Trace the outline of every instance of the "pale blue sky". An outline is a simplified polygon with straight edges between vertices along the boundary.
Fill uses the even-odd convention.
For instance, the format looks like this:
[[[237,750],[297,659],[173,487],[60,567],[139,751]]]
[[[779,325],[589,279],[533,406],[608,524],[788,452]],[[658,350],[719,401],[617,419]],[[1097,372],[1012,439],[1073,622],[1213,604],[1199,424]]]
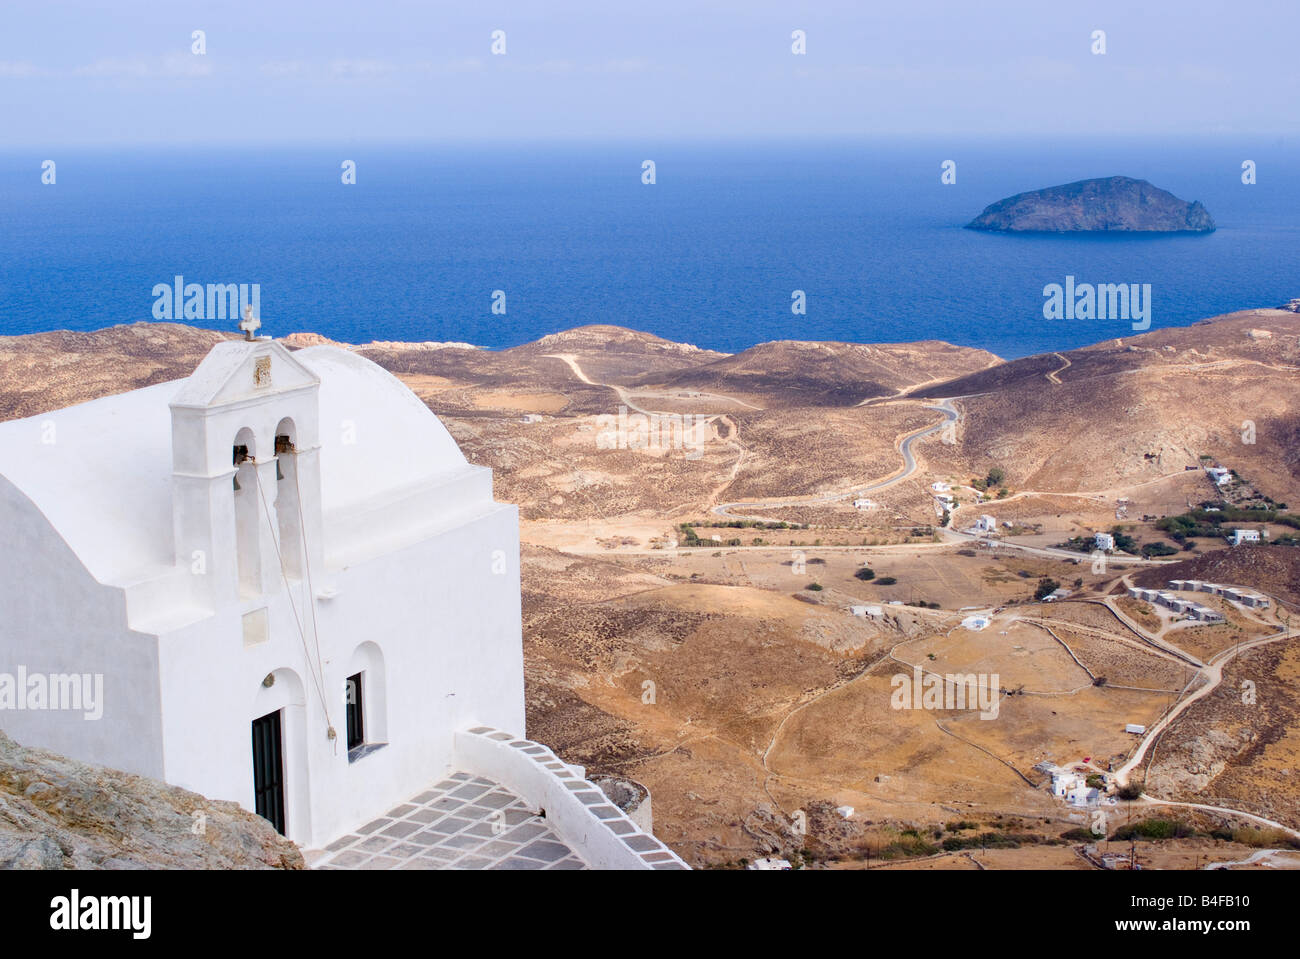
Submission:
[[[377,0],[202,0],[4,0],[0,17],[0,148],[86,144],[363,142],[391,140],[793,138],[908,136],[1159,135],[1293,136],[1300,131],[1300,4],[1287,0],[1254,3],[1184,0],[1075,3],[1040,0],[889,2],[766,2],[762,0],[534,0],[530,2]],[[191,54],[191,31],[206,30],[207,56]],[[790,33],[807,31],[807,55],[792,55]],[[491,32],[506,30],[507,54],[491,55]],[[1106,30],[1107,55],[1092,55],[1090,34]]]

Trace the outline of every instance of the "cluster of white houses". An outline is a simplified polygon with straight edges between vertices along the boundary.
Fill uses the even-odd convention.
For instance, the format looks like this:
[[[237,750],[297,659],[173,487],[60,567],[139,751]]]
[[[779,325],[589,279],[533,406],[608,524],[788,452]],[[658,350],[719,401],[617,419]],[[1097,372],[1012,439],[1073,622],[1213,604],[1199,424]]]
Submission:
[[[20,743],[159,779],[255,810],[301,846],[322,848],[449,775],[504,784],[546,819],[585,864],[595,867],[684,868],[679,858],[605,802],[581,772],[523,737],[525,720],[517,508],[494,500],[491,470],[468,463],[450,433],[419,398],[383,369],[350,351],[324,345],[292,352],[249,328],[247,340],[221,342],[187,378],[0,425],[0,524],[7,542],[0,559],[0,656],[32,673],[103,676],[102,714],[89,721],[81,710],[0,710],[0,725]]]
[[[1215,623],[1224,621],[1224,615],[1217,610],[1207,607],[1192,600],[1179,597],[1172,592],[1148,588],[1130,587],[1128,593],[1130,597],[1159,605],[1202,623]]]
[[[1234,603],[1253,608],[1268,608],[1269,598],[1250,590],[1195,580],[1173,580],[1168,583],[1168,590],[1134,587],[1128,588],[1128,596],[1156,604],[1202,623],[1216,623],[1225,621],[1223,613],[1190,599],[1178,596],[1176,592],[1202,592],[1217,596]]]
[[[1209,593],[1250,608],[1269,608],[1270,598],[1252,590],[1196,580],[1171,580],[1168,584],[1169,589],[1180,591]]]

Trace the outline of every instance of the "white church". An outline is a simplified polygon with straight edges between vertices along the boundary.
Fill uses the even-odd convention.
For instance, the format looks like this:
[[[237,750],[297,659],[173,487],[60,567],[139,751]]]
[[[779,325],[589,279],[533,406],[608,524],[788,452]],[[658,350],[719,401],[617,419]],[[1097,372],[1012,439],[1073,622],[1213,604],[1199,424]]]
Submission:
[[[517,508],[494,501],[491,470],[470,464],[439,419],[395,377],[352,351],[325,345],[294,351],[252,331],[244,339],[219,343],[189,377],[0,425],[0,671],[10,677],[8,701],[0,686],[0,727],[20,743],[159,779],[254,810],[305,849],[348,840],[439,780],[495,784],[536,811],[582,863],[593,868],[685,868],[679,859],[546,747],[522,738],[525,722]],[[103,683],[96,709],[67,707],[77,676]]]

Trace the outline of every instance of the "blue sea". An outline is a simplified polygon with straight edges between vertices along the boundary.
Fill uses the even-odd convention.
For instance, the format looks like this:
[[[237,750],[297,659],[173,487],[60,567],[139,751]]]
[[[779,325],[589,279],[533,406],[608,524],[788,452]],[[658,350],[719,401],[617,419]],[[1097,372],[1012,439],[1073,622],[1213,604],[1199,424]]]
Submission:
[[[1132,334],[1127,320],[1044,320],[1044,287],[1073,275],[1078,283],[1150,283],[1153,330],[1243,308],[1278,305],[1300,293],[1300,147],[1292,141],[1110,141],[1100,136],[1068,142],[598,143],[438,146],[389,145],[203,149],[59,150],[0,153],[0,334],[91,328],[154,319],[154,286],[174,282],[259,284],[263,333],[313,331],[342,341],[452,340],[501,349],[582,324],[612,323],[727,352],[776,338],[886,343],[937,338],[1014,357]],[[988,204],[1012,193],[1114,173],[1144,178],[1186,200],[1200,199],[1217,219],[1217,233],[1201,236],[1005,236],[961,229]],[[41,163],[56,160],[56,184],[41,184]],[[940,183],[944,160],[956,161],[956,184]],[[1241,183],[1241,164],[1256,162],[1258,183]],[[356,185],[341,183],[342,161],[356,163]],[[642,162],[654,160],[656,183],[642,184]],[[794,290],[806,295],[806,315],[791,312]],[[233,321],[186,320],[194,325],[233,329]],[[492,312],[495,290],[505,292],[505,314]]]

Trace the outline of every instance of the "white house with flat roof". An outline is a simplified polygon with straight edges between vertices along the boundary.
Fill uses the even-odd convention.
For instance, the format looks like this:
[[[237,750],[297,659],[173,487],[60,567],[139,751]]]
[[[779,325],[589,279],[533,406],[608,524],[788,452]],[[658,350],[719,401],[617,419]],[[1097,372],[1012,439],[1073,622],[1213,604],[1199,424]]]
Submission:
[[[524,806],[547,809],[548,821],[586,865],[681,869],[680,860],[633,825],[548,749],[520,738],[525,722],[517,508],[494,500],[491,470],[469,463],[439,419],[393,375],[351,351],[323,345],[297,351],[251,336],[217,345],[189,377],[0,425],[0,526],[7,538],[0,562],[0,661],[26,677],[22,708],[0,693],[0,725],[19,742],[158,779],[255,810],[304,847],[324,847],[443,779],[468,794],[482,781],[500,784]],[[72,687],[56,677],[88,677],[85,690],[103,689],[93,710],[51,700],[49,682],[69,695]],[[43,676],[47,690],[37,703],[28,684]]]
[[[1245,543],[1258,543],[1267,536],[1266,532],[1262,532],[1259,530],[1237,529],[1232,529],[1230,540],[1232,546],[1239,546]]]
[[[1106,552],[1110,552],[1114,550],[1115,544],[1113,535],[1108,533],[1096,533],[1094,537],[1094,548]]]

